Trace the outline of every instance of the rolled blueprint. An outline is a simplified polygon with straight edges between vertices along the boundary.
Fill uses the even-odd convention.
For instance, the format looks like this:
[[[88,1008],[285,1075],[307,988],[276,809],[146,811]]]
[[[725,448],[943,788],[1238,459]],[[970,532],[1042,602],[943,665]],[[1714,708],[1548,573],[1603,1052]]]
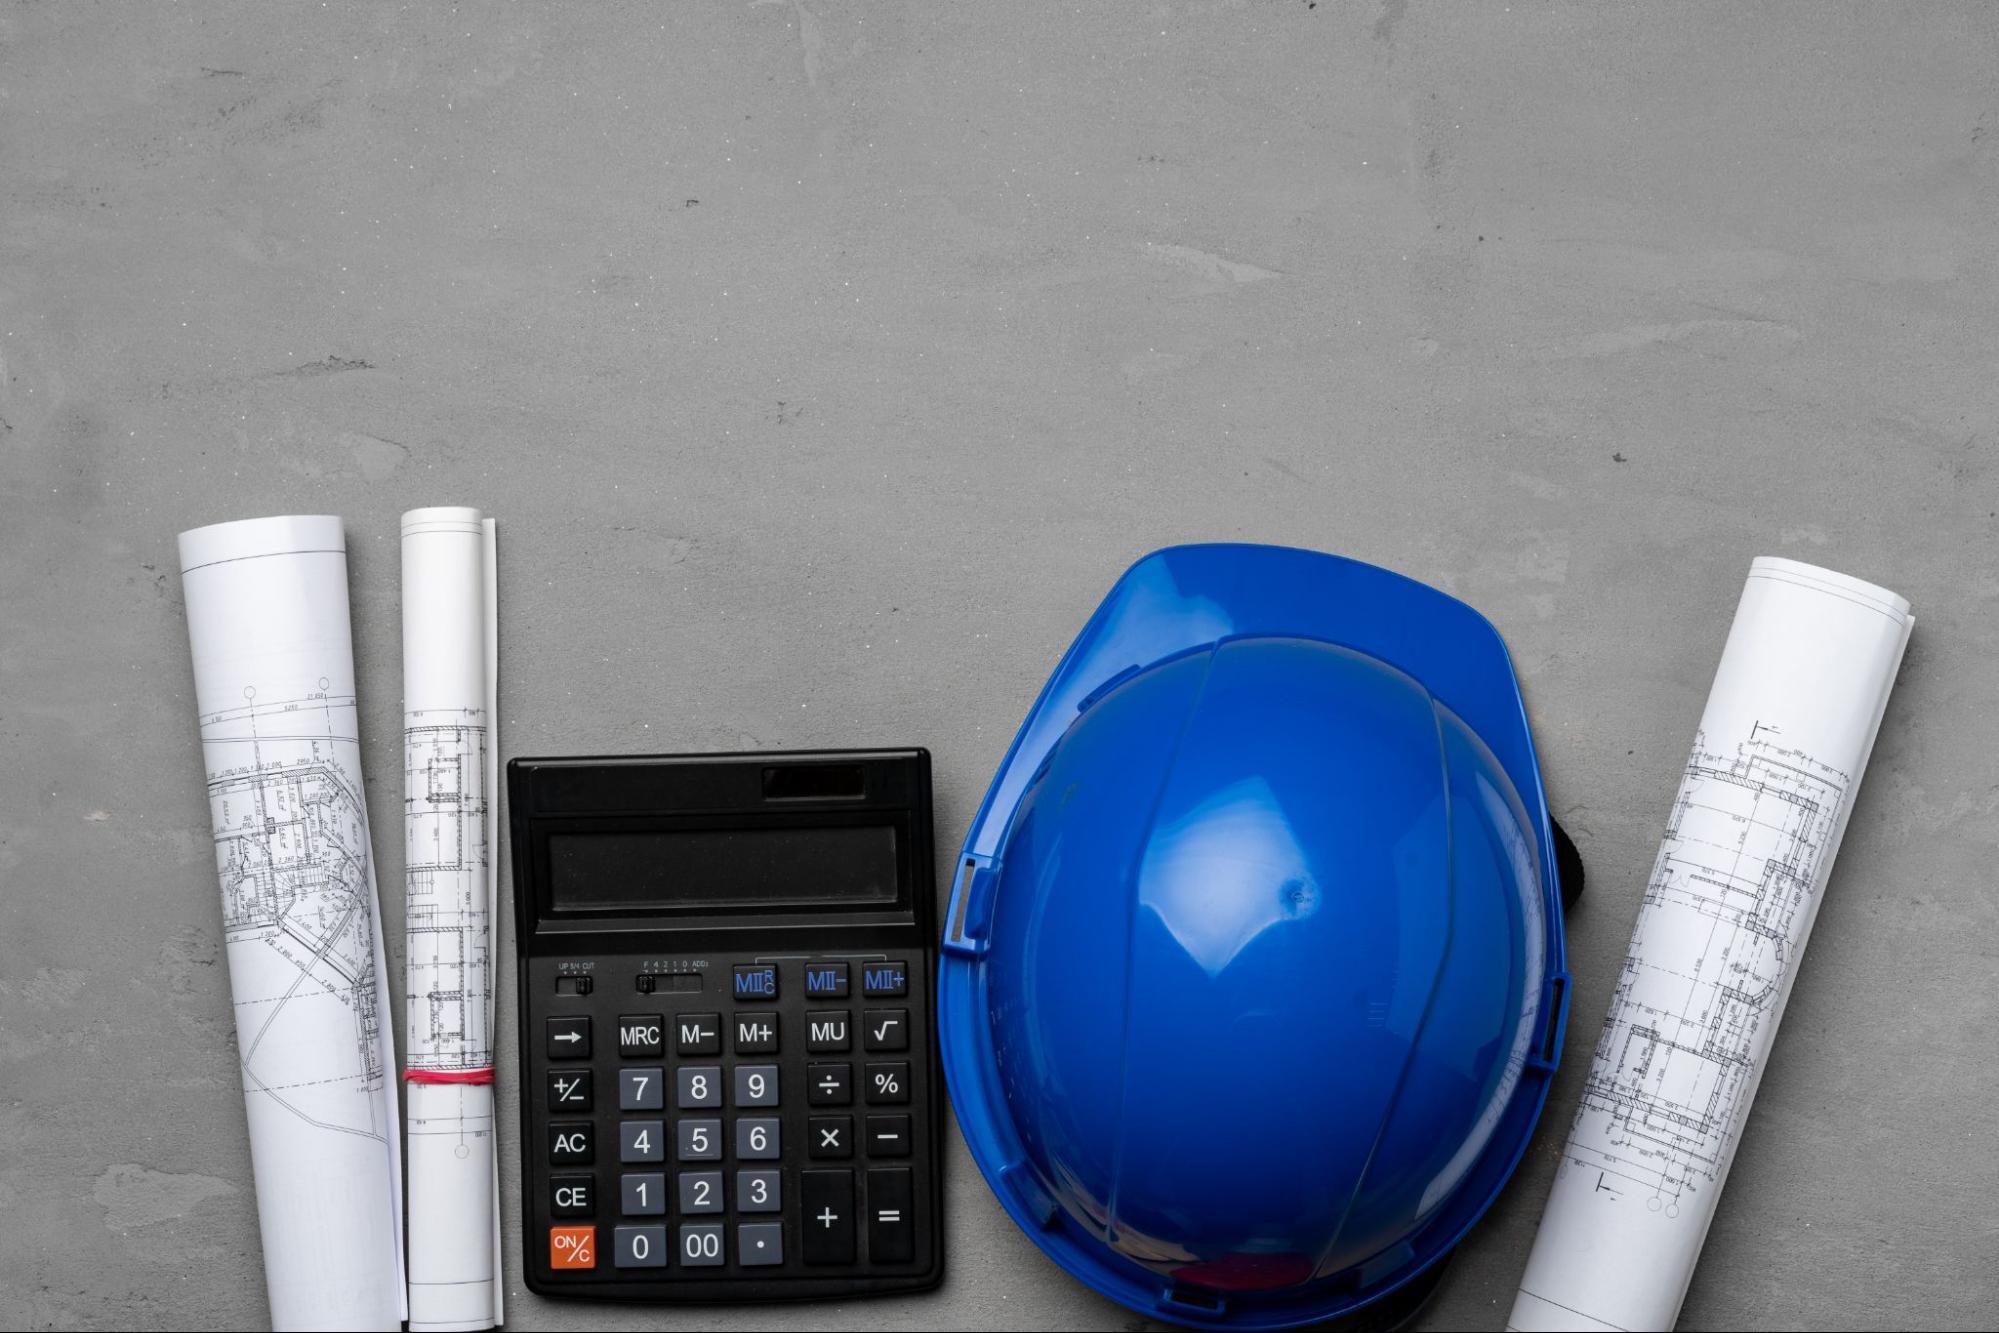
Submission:
[[[1648,886],[1575,1120],[1507,1327],[1520,1330],[1668,1330],[1674,1326],[1776,1034],[1912,625],[1909,602],[1884,588],[1794,561],[1766,557],[1753,562]]]
[[[497,865],[492,839],[497,769],[494,523],[468,507],[410,510],[402,519],[406,875],[410,1330],[486,1329],[501,1322],[502,1308],[493,1057],[493,928]]]
[[[394,1330],[405,1317],[400,1153],[387,979],[360,759],[343,530],[336,517],[285,516],[221,524],[180,533],[179,548],[271,1318],[277,1330]]]

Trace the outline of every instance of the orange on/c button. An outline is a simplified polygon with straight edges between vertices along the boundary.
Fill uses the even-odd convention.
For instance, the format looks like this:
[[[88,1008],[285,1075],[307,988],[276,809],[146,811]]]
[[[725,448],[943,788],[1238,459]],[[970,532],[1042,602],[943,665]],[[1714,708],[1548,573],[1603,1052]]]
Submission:
[[[557,1270],[593,1269],[595,1265],[595,1225],[578,1226],[558,1226],[550,1228],[550,1267]]]

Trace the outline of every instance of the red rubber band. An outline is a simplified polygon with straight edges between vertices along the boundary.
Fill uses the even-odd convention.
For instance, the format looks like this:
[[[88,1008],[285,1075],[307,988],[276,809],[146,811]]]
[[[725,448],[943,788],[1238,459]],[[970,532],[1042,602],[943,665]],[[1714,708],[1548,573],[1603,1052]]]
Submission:
[[[495,1080],[494,1068],[488,1068],[459,1071],[437,1071],[411,1068],[405,1072],[404,1078],[407,1083],[453,1085],[481,1085],[492,1084]]]

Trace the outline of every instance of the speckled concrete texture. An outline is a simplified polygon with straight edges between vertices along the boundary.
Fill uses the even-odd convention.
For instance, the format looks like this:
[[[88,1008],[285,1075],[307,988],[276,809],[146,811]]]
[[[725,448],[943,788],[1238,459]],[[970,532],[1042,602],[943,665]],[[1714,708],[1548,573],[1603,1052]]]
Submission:
[[[1993,441],[1999,396],[1999,11],[1978,6],[1566,7],[1381,3],[763,3],[666,6],[22,5],[0,10],[0,1179],[0,1326],[131,1328],[258,1325],[266,1317],[173,536],[191,525],[284,511],[346,516],[373,820],[394,829],[400,805],[396,515],[419,504],[478,504],[501,519],[505,746],[509,754],[920,743],[936,755],[938,843],[953,848],[1034,690],[1116,572],[1156,545],[1222,537],[1297,543],[1388,565],[1468,598],[1503,629],[1524,675],[1557,811],[1583,847],[1593,886],[1571,929],[1577,1015],[1544,1133],[1445,1281],[1430,1327],[1500,1327],[1748,561],[1769,552],[1827,564],[1909,595],[1920,620],[1789,1014],[1683,1317],[1684,1327],[1991,1327],[1999,1315],[1999,474]],[[1065,1277],[1013,1229],[953,1143],[947,1285],[924,1299],[802,1308],[602,1309],[508,1297],[514,1327],[1139,1327]],[[389,937],[400,938],[397,843],[381,839]]]

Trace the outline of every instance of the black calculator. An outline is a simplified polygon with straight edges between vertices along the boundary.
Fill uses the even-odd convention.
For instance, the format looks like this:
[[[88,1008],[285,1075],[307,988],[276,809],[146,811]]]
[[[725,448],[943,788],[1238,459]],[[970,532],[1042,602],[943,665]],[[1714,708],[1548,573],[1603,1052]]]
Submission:
[[[508,767],[517,924],[526,1285],[544,1296],[702,1302],[846,1297],[932,1288],[942,1279],[941,1154],[943,1091],[933,1017],[936,946],[929,754],[910,750],[513,760]]]

